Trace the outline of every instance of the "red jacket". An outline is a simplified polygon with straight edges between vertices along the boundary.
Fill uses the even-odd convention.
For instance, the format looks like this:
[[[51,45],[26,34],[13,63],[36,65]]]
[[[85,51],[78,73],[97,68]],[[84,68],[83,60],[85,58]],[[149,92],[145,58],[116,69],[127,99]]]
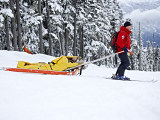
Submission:
[[[123,51],[122,47],[123,49],[123,47],[127,47],[128,50],[130,50],[130,48],[131,40],[129,35],[132,34],[130,33],[132,32],[127,29],[125,28],[127,27],[121,26],[119,34],[118,35],[117,42],[116,46],[117,44],[117,52]]]

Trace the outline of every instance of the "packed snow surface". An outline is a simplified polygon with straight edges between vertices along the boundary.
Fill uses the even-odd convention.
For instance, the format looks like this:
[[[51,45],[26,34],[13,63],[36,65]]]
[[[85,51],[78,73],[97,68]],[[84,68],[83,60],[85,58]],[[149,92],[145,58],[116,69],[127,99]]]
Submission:
[[[80,76],[48,75],[39,74],[31,73],[24,73],[12,72],[0,70],[0,120],[160,120],[160,72],[154,72],[126,71],[126,76],[127,76],[134,80],[141,80],[139,81],[119,81],[108,79],[117,69],[113,69],[104,67],[99,67],[95,65],[91,64],[82,72],[84,73]],[[40,54],[31,55],[23,52],[7,51],[0,51],[0,67],[16,67],[18,61],[39,62],[48,62],[54,59],[54,57]],[[157,82],[149,82],[152,80],[157,80]]]

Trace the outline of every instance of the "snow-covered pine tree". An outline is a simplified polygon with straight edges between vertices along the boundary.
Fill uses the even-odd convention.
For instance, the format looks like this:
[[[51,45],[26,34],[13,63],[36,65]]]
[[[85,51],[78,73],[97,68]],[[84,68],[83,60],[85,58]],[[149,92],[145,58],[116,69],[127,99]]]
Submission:
[[[4,34],[4,26],[3,21],[4,23],[4,18],[3,13],[4,15],[3,8],[4,1],[0,0],[0,50],[4,49],[3,48],[4,36],[3,38]],[[10,0],[8,0],[8,1],[9,1]]]
[[[41,20],[42,22],[42,18],[43,17],[39,16],[38,11],[38,3],[36,2],[32,2],[32,5],[29,1],[29,3],[25,2],[22,2],[20,7],[21,11],[21,16],[22,32],[23,30],[22,35],[22,41],[25,46],[33,53],[39,53],[39,26]]]
[[[130,57],[131,65],[131,69],[134,70],[138,70],[139,66],[138,65],[139,61],[138,60],[139,48],[137,39],[133,38],[131,40],[131,50],[134,54],[131,56]]]
[[[11,38],[10,40],[12,34],[11,33],[10,29],[9,28],[11,19],[13,16],[12,12],[10,8],[9,0],[0,0],[0,30],[1,28],[0,34],[1,38],[0,36],[0,47],[1,49],[5,49],[9,50],[12,49],[12,43]]]
[[[48,37],[49,46],[48,53],[49,55],[53,55],[53,42],[51,36],[51,26],[50,13],[52,9],[49,7],[52,5],[52,1],[48,0],[46,0],[46,23],[47,27]]]
[[[65,43],[64,45],[65,47],[65,55],[77,55],[78,50],[77,45],[77,40],[78,36],[77,29],[77,22],[78,18],[77,17],[77,12],[76,14],[77,10],[75,10],[79,8],[77,8],[78,2],[79,1],[66,0],[63,4],[63,6],[62,4],[64,11],[63,9],[62,17],[64,21],[63,24],[63,30],[65,41],[64,39]]]
[[[152,71],[153,69],[153,53],[152,48],[150,42],[151,41],[147,41],[147,46],[146,57],[147,61],[146,65],[147,63],[146,67],[147,69],[145,70],[149,71]]]
[[[112,34],[118,31],[119,31],[120,26],[122,25],[123,19],[122,10],[121,10],[119,5],[117,1],[118,0],[107,0],[109,1],[105,1],[107,2],[107,6],[106,6],[108,10],[108,19],[110,20],[111,26],[112,27],[110,31],[111,33],[111,35],[114,35]]]
[[[40,22],[39,25],[39,49],[40,47],[39,52],[42,53],[43,53],[43,44],[42,31],[42,20],[38,21]],[[41,8],[42,4],[41,0],[38,0],[38,12],[40,17],[42,14],[42,6]]]
[[[139,22],[139,26],[138,39],[139,53],[139,59],[138,57],[139,61],[139,70],[142,71],[143,69],[143,59],[142,61],[143,57],[142,59],[143,55],[142,54],[143,48],[143,44],[141,34],[141,29],[140,24]]]
[[[69,8],[70,4],[69,1],[64,1],[61,5],[63,8],[62,16],[61,17],[63,18],[64,22],[63,21],[64,27],[63,25],[64,29],[64,35],[65,43],[64,48],[65,46],[64,51],[66,53],[63,53],[67,56],[69,54],[70,48],[69,46],[72,46],[70,44],[71,38],[70,40],[71,36],[71,33],[69,32],[72,32],[73,25],[69,22],[71,17],[69,13],[70,13],[70,8],[69,10],[70,6]]]
[[[84,23],[85,23],[83,27],[84,29],[84,44],[85,48],[84,51],[85,51],[84,55],[87,60],[91,60],[99,58],[105,55],[105,52],[107,49],[106,43],[107,39],[106,39],[109,32],[109,28],[110,22],[107,23],[107,18],[108,20],[106,13],[104,13],[105,8],[104,7],[103,1],[99,0],[100,1],[93,0],[95,1],[89,0],[85,3],[84,8],[85,14],[85,18]],[[101,64],[103,63],[98,63]]]
[[[155,43],[155,37],[153,32],[152,44],[152,48],[153,56],[152,55],[153,59],[153,71],[156,71],[156,67],[155,58],[155,45],[156,41]]]
[[[6,42],[6,46],[7,50],[10,50],[10,46],[11,48],[10,44],[10,40],[9,37],[10,39],[9,34],[9,18],[6,14],[5,19],[5,31],[6,35],[5,33]],[[8,6],[7,3],[6,6]]]
[[[103,57],[111,53],[110,47],[108,43],[110,42],[110,37],[112,36],[110,32],[111,28],[112,28],[111,23],[109,20],[108,15],[108,7],[107,9],[108,3],[105,1],[102,0],[97,3],[100,5],[100,9],[98,15],[97,24],[99,29],[98,33],[101,44],[102,43],[99,50],[99,54],[100,56],[98,57]],[[101,61],[100,66],[101,64],[103,65],[107,65],[109,67],[113,67],[113,62],[114,64],[113,60],[114,61],[112,57],[110,58],[109,58],[106,60]]]
[[[23,2],[19,0],[16,0],[16,11],[17,15],[16,13],[17,17],[16,15],[17,21],[17,37],[18,47],[19,51],[22,51],[22,36],[21,23],[21,19],[20,8],[20,4]]]
[[[77,0],[72,0],[72,4],[74,8],[73,17],[74,23],[73,21],[74,31],[73,46],[73,55],[76,56],[77,56]]]
[[[160,50],[158,44],[155,49],[155,53],[153,54],[155,54],[154,61],[154,65],[155,63],[154,68],[155,66],[154,71],[156,71],[160,70],[159,68],[160,66]]]
[[[14,0],[10,0],[10,9],[12,10],[13,16],[11,19],[11,28],[12,34],[12,38],[11,38],[13,42],[11,43],[13,43],[13,47],[16,52],[18,50],[17,41],[16,29],[16,25],[15,14],[16,11],[14,7],[15,3],[15,1]]]
[[[78,13],[76,13],[77,19],[77,55],[82,56],[80,57],[84,58],[84,36],[83,38],[84,34],[83,30],[84,32],[83,28],[84,30],[85,18],[86,20],[85,15],[85,9],[84,11],[85,1],[83,0],[78,0],[77,3],[77,8],[76,12]]]
[[[122,11],[117,0],[113,0],[113,8],[112,13],[113,11],[112,15],[113,13],[113,17],[111,21],[111,24],[114,24],[112,26],[114,31],[119,31],[119,29],[121,26],[123,22],[123,16]]]
[[[50,13],[49,18],[50,16],[50,32],[52,41],[53,51],[54,56],[58,56],[65,55],[65,46],[64,31],[65,31],[64,28],[64,24],[65,22],[63,17],[65,10],[66,5],[70,4],[69,0],[65,0],[59,1],[60,0],[51,1],[53,0],[48,0],[48,5],[50,9],[49,8]],[[69,16],[71,14],[67,13],[65,13]],[[43,14],[47,14],[47,11],[43,11],[46,12]],[[48,19],[46,19],[45,24],[47,20]],[[48,28],[46,27],[45,27],[46,29]],[[47,37],[46,38],[47,40]]]
[[[95,55],[97,52],[97,50],[96,45],[93,45],[94,41],[97,40],[96,35],[95,29],[98,28],[96,24],[95,23],[95,19],[97,16],[97,14],[95,12],[97,5],[97,4],[96,0],[89,0],[85,3],[84,7],[85,15],[86,20],[85,18],[84,31],[84,47],[85,45],[84,50],[85,52],[84,53],[85,59],[88,61],[95,59],[96,59]]]
[[[111,27],[109,31],[110,33],[110,38],[109,40],[111,40],[111,37],[112,39],[114,33],[119,31],[120,27],[121,26],[123,21],[123,17],[122,10],[121,10],[118,2],[116,1],[118,0],[106,0],[105,2],[107,3],[105,9],[106,7],[106,9],[108,16],[108,20],[109,20],[111,25],[109,26]],[[112,64],[114,67],[118,66],[118,62],[117,58],[119,57],[116,56],[112,58]]]

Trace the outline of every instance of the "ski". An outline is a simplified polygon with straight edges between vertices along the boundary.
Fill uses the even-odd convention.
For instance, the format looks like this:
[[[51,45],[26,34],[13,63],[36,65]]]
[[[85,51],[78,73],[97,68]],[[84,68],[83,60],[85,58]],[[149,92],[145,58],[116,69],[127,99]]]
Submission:
[[[109,78],[105,78],[108,79],[118,81],[127,81],[125,82],[129,81],[142,82],[150,82],[154,83],[158,81],[159,80],[153,80],[155,79],[151,80],[140,80],[136,79],[124,80],[118,79],[114,79],[110,77],[107,77]]]

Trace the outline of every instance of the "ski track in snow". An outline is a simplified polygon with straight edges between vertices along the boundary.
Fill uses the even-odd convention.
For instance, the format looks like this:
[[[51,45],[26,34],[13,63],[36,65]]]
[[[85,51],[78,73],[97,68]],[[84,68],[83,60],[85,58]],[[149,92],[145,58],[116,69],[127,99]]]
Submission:
[[[116,69],[101,67],[91,64],[83,71],[82,76],[74,76],[52,75],[35,74],[25,73],[20,73],[5,71],[0,70],[0,120],[107,120],[105,119],[114,120],[160,120],[160,96],[159,92],[160,88],[160,72],[129,71],[126,71],[126,75],[131,78],[140,80],[144,81],[157,80],[159,81],[154,83],[150,82],[139,82],[135,81],[129,82],[112,80],[105,78],[112,76],[113,73],[115,73]],[[0,51],[0,63],[1,67],[16,67],[17,61],[40,62],[48,62],[55,58],[53,57],[41,54],[33,55],[28,54],[23,52],[18,52]]]

